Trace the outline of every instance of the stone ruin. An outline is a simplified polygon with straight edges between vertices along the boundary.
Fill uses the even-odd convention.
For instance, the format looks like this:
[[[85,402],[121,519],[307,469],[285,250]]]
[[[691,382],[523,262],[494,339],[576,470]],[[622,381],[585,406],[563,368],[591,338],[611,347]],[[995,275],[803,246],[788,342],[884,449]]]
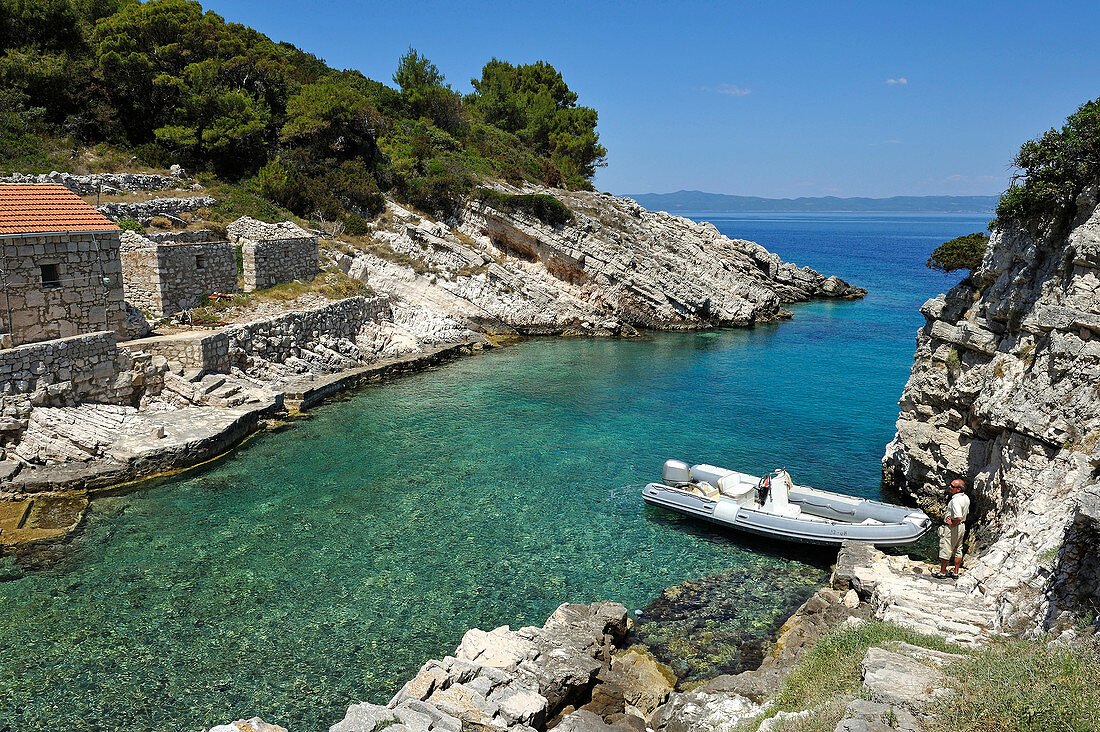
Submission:
[[[274,224],[265,223],[246,216],[239,219],[226,228],[231,241],[240,245],[243,259],[243,290],[248,292],[295,280],[310,279],[320,272],[318,238],[290,221]]]
[[[154,241],[132,231],[122,233],[121,256],[126,300],[132,305],[157,316],[179,312],[199,305],[205,295],[238,292],[237,263],[233,245],[227,241],[182,241],[160,238]]]

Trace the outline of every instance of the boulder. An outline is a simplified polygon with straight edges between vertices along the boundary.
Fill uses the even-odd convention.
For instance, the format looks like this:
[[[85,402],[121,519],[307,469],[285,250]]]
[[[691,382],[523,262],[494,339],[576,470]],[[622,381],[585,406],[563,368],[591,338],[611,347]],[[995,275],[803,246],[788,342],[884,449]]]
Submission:
[[[287,732],[286,728],[273,724],[267,723],[259,717],[254,717],[247,720],[238,720],[228,724],[212,727],[208,732]]]

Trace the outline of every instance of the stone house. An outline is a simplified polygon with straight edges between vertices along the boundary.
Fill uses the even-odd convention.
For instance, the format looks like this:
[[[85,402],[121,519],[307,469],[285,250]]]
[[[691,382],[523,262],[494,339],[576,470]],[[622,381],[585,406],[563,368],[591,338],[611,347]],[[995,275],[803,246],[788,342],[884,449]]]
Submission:
[[[124,304],[120,254],[120,228],[63,185],[0,185],[0,319],[5,346],[102,331],[115,331],[121,339],[126,337],[126,312]]]
[[[319,255],[318,238],[290,221],[274,224],[265,223],[245,216],[227,226],[227,232],[231,240],[241,246],[243,265],[243,290],[248,292],[295,280],[312,279],[319,271]]]
[[[158,316],[182,311],[197,306],[205,295],[237,292],[237,263],[233,245],[227,241],[154,241],[132,231],[125,231],[121,238],[121,257],[126,300],[135,307]]]

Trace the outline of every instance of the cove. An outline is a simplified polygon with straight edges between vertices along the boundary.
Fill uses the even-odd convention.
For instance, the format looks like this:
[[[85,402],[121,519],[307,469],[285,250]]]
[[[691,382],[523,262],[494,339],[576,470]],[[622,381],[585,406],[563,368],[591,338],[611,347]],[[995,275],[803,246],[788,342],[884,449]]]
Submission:
[[[866,496],[877,495],[881,450],[892,434],[897,400],[910,365],[920,302],[951,284],[922,266],[938,241],[982,228],[981,219],[958,217],[770,217],[714,221],[726,233],[759,241],[785,258],[843,277],[872,291],[863,302],[799,305],[792,321],[749,330],[656,334],[633,340],[535,340],[471,357],[328,403],[288,430],[260,435],[226,460],[130,494],[97,501],[86,528],[57,567],[0,585],[0,730],[196,729],[254,713],[295,730],[326,730],[353,701],[384,702],[426,659],[451,652],[467,628],[539,623],[562,601],[616,600],[641,608],[670,585],[723,573],[740,602],[738,612],[717,621],[733,635],[772,625],[821,582],[831,557],[763,551],[759,545],[642,505],[638,491],[668,457],[708,460],[757,473],[784,464],[798,481]]]

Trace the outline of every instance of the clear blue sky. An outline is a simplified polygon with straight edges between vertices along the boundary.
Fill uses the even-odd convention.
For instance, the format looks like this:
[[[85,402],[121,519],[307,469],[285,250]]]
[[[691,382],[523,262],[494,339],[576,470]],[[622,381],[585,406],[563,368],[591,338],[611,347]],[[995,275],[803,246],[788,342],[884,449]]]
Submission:
[[[388,84],[398,59],[411,44],[434,61],[457,90],[469,92],[469,81],[492,56],[518,63],[545,59],[557,67],[583,103],[599,110],[601,141],[609,149],[608,166],[597,173],[596,186],[612,192],[663,192],[686,189],[761,196],[997,194],[1008,184],[1010,161],[1021,142],[1059,123],[1083,102],[1100,96],[1100,3],[938,2],[921,3],[521,2],[302,2],[298,0],[207,0],[205,7],[321,56],[332,66],[357,69]]]

